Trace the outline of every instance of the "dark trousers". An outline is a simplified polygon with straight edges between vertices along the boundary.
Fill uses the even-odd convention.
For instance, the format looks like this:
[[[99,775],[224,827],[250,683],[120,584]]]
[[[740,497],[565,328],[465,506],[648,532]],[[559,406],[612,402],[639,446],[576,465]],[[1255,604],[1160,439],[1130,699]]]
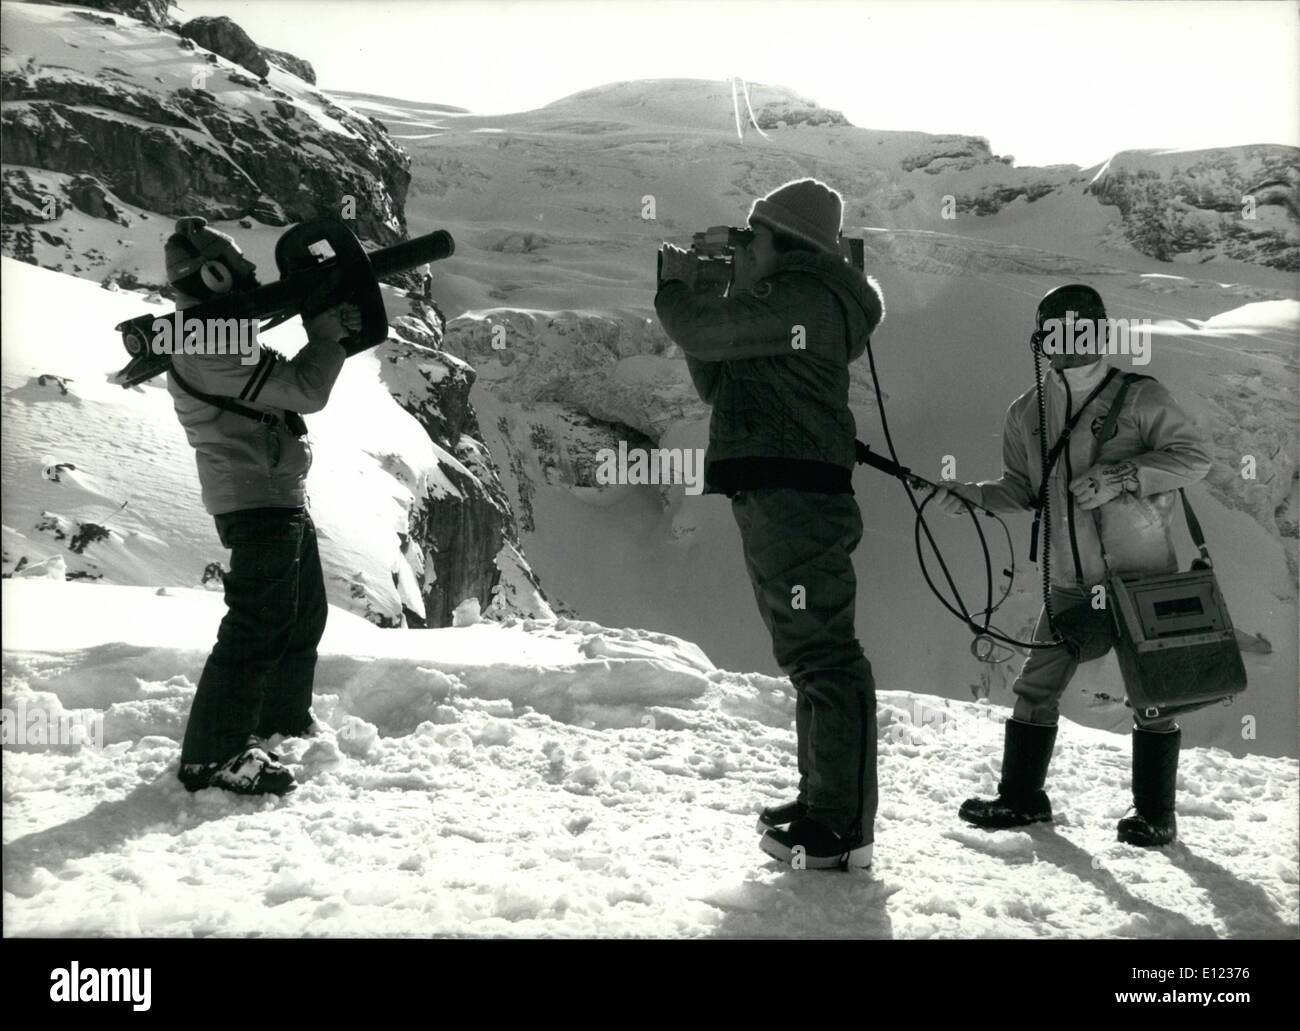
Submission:
[[[312,688],[318,645],[326,625],[327,603],[314,523],[302,508],[264,508],[218,515],[215,519],[221,542],[231,550],[230,569],[223,580],[227,611],[219,627],[216,642],[202,672],[184,736],[182,763],[224,762],[261,738],[276,733],[300,733],[310,726]]]
[[[850,494],[826,494],[783,488],[742,491],[733,500],[733,512],[740,530],[745,560],[761,617],[771,634],[775,659],[796,688],[796,726],[800,800],[807,805],[810,816],[840,834],[861,835],[864,843],[872,842],[877,802],[877,722],[874,678],[855,631],[856,575],[850,558],[863,533],[857,500]]]

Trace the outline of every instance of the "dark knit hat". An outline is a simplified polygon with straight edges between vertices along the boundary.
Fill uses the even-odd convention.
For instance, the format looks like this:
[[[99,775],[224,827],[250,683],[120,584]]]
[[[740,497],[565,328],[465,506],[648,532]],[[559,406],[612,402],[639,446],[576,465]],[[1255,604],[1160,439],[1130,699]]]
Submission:
[[[206,219],[199,217],[186,217],[178,220],[174,232],[165,243],[165,259],[167,280],[173,285],[200,271],[205,262],[216,261],[226,266],[232,274],[251,275],[256,267],[243,256],[242,251],[229,235],[208,227]]]
[[[807,178],[787,183],[754,202],[749,215],[749,225],[762,224],[775,231],[791,236],[821,251],[840,255],[840,233],[842,221],[843,201],[839,193],[816,179]]]

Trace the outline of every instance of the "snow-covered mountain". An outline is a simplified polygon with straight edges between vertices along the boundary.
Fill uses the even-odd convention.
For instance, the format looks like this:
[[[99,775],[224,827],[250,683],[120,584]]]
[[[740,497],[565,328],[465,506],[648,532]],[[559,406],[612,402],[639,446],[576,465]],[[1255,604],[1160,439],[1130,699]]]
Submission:
[[[310,66],[288,54],[264,52],[230,19],[175,20],[165,4],[107,3],[110,14],[77,7],[6,3],[3,12],[3,247],[8,256],[120,290],[116,295],[11,269],[6,272],[6,371],[20,392],[6,398],[6,477],[41,461],[45,446],[18,451],[16,441],[47,440],[57,462],[77,465],[62,485],[86,476],[116,482],[109,500],[94,487],[82,498],[6,492],[4,573],[61,554],[70,575],[126,583],[194,584],[221,555],[208,519],[195,513],[193,466],[159,379],[133,392],[148,402],[138,406],[102,380],[126,358],[110,327],[158,306],[167,295],[162,246],[178,215],[202,215],[235,237],[268,280],[274,277],[273,246],[287,223],[321,215],[342,216],[369,245],[385,245],[404,238],[409,158],[380,125],[313,88]],[[471,600],[485,609],[509,596],[530,615],[549,611],[519,550],[513,516],[468,398],[474,370],[438,348],[444,321],[435,306],[390,288],[386,296],[395,331],[388,345],[350,364],[342,385],[366,383],[360,394],[341,393],[312,425],[322,446],[335,426],[343,447],[319,447],[311,488],[319,523],[332,524],[333,553],[326,557],[332,599],[383,625],[450,625],[455,607]],[[184,548],[180,564],[114,560],[112,536],[82,548],[79,525],[97,525],[128,501],[130,530]],[[57,380],[79,418],[43,422],[52,409],[25,406]],[[170,475],[158,480],[131,445],[152,434]],[[100,435],[119,438],[120,454],[112,470],[91,459],[106,454]],[[297,345],[296,330],[285,326],[267,339]]]
[[[747,103],[731,83],[665,80],[599,86],[532,112],[486,117],[436,103],[316,90],[308,59],[262,48],[234,24],[195,24],[164,0],[101,0],[88,6],[6,3],[3,8],[3,397],[3,708],[99,725],[104,748],[5,744],[4,915],[9,934],[229,935],[308,934],[1296,937],[1300,830],[1297,757],[1297,520],[1300,293],[1295,278],[1294,149],[1248,146],[1179,157],[1129,152],[1098,168],[1020,168],[976,137],[870,131],[782,87],[750,85]],[[896,484],[861,470],[854,479],[868,529],[858,553],[860,630],[880,687],[881,811],[872,873],[820,879],[760,864],[751,825],[757,806],[788,798],[795,784],[792,688],[773,665],[726,502],[671,486],[603,486],[594,472],[602,448],[703,448],[708,414],[652,312],[654,248],[712,224],[742,222],[752,197],[803,174],[838,186],[889,308],[875,345],[890,423],[904,462],[933,477],[949,455],[963,480],[997,475],[1002,411],[1031,381],[1026,328],[1039,295],[1068,278],[1097,283],[1113,314],[1154,321],[1151,372],[1168,384],[1215,439],[1216,469],[1192,493],[1244,644],[1251,689],[1236,703],[1185,718],[1177,847],[1150,853],[1114,843],[1114,824],[1129,805],[1127,714],[1113,657],[1085,666],[1071,687],[1051,779],[1058,823],[1021,832],[973,833],[954,818],[960,799],[994,788],[1017,653],[978,662],[922,584],[912,552],[912,512]],[[284,222],[338,211],[350,197],[367,246],[445,227],[458,239],[455,258],[432,265],[434,304],[386,285],[391,339],[347,363],[328,409],[308,418],[316,454],[309,485],[332,605],[314,698],[323,736],[277,743],[302,785],[285,800],[188,795],[174,779],[184,719],[219,617],[222,549],[199,503],[193,459],[160,380],[127,391],[108,380],[125,359],[111,326],[142,311],[166,311],[161,248],[177,214],[205,213],[267,271]],[[1027,519],[1013,519],[1016,575],[998,626],[1024,636],[1038,607],[1037,572],[1026,563]],[[966,523],[933,524],[969,597],[981,592],[979,553]],[[861,437],[881,449],[879,411],[864,362],[850,392]],[[249,839],[282,845],[273,863],[244,863]],[[289,353],[303,340],[296,320],[266,335]],[[1229,199],[1253,189],[1255,219],[1234,219]]]
[[[221,567],[228,557],[199,501],[195,462],[161,377],[126,391],[108,378],[121,359],[110,327],[143,308],[139,294],[101,289],[95,284],[3,258],[5,346],[0,361],[4,430],[3,575],[44,576],[57,567],[69,580],[221,589]],[[329,600],[382,626],[448,625],[461,602],[531,615],[550,613],[525,562],[509,539],[514,521],[466,401],[473,372],[452,356],[427,346],[408,328],[417,320],[401,316],[387,342],[348,361],[325,411],[308,419],[315,455],[307,485],[321,537]],[[267,344],[292,354],[305,340],[297,320],[265,334]],[[390,315],[403,309],[400,291],[386,294]]]
[[[6,5],[3,69],[6,252],[50,266],[88,261],[85,219],[112,221],[131,229],[132,256],[146,271],[160,268],[156,242],[170,229],[168,216],[199,215],[215,220],[250,219],[267,226],[281,226],[325,213],[348,215],[360,237],[383,245],[405,237],[403,206],[409,178],[407,155],[371,120],[339,105],[297,75],[273,65],[230,20],[194,19],[174,34],[125,16],[33,4]],[[141,213],[124,208],[123,203],[153,214],[152,233],[138,227]],[[124,256],[105,252],[99,262],[114,267]],[[84,218],[57,219],[69,207]],[[145,283],[166,282],[159,276],[140,276]]]
[[[523,548],[551,598],[566,609],[608,624],[652,627],[696,641],[721,666],[777,672],[745,575],[726,502],[653,486],[600,487],[589,475],[597,450],[610,446],[704,447],[708,420],[677,351],[652,317],[654,250],[664,238],[686,245],[696,228],[743,221],[752,198],[797,175],[815,174],[845,192],[847,232],[864,237],[869,269],[883,285],[888,315],[874,343],[891,426],[904,462],[935,477],[945,454],[954,456],[959,479],[998,475],[1002,410],[1033,381],[1026,340],[1037,298],[1060,282],[1083,278],[1101,288],[1112,315],[1152,320],[1152,361],[1136,370],[1158,376],[1201,419],[1215,442],[1216,468],[1191,494],[1207,529],[1258,694],[1185,721],[1189,739],[1245,752],[1297,753],[1297,502],[1300,492],[1297,362],[1296,220],[1278,183],[1256,192],[1253,221],[1225,210],[1229,195],[1289,174],[1300,153],[1288,147],[1242,147],[1190,154],[1119,154],[1104,168],[1017,168],[978,138],[878,131],[850,126],[834,115],[772,125],[760,113],[780,106],[816,113],[816,104],[779,87],[749,86],[760,135],[727,82],[656,80],[600,86],[531,112],[485,117],[407,101],[350,95],[349,102],[380,119],[413,155],[408,218],[414,230],[451,227],[459,242],[456,258],[434,267],[435,291],[449,319],[444,347],[479,370],[473,399],[520,525]],[[921,582],[911,548],[913,516],[897,485],[865,470],[854,479],[869,529],[858,560],[860,628],[881,685],[904,684],[958,699],[985,695],[1005,704],[1022,655],[999,651],[991,665],[970,657],[968,635],[945,615]],[[1128,721],[1117,665],[1109,658],[1084,669],[1066,701],[1075,720],[1118,731]],[[1016,519],[1016,585],[999,626],[1024,636],[1037,609],[1039,585],[1025,558],[1028,521]],[[939,520],[936,529],[970,596],[983,589],[971,528]],[[1199,249],[1155,257],[1141,228],[1211,218]],[[884,449],[866,361],[854,365],[851,397],[862,439]],[[1242,738],[1245,716],[1258,717],[1259,737]],[[1243,456],[1254,459],[1254,479],[1241,475]]]

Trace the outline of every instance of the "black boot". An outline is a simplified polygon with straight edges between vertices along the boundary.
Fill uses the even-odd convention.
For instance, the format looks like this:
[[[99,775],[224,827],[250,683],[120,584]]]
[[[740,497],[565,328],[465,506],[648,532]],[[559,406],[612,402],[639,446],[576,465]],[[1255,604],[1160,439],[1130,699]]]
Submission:
[[[836,869],[846,871],[852,869],[865,869],[871,866],[873,845],[862,841],[860,834],[845,836],[836,833],[816,820],[804,817],[793,821],[787,829],[774,829],[765,834],[760,842],[760,848],[767,854],[797,869]]]
[[[237,794],[257,795],[266,794],[284,795],[295,789],[296,784],[291,770],[280,762],[277,754],[266,752],[263,748],[255,746],[247,748],[224,763],[182,764],[178,772],[178,778],[189,792],[196,792],[213,786]]]
[[[967,822],[984,829],[999,829],[1022,826],[1038,822],[1052,822],[1051,803],[1043,789],[1057,731],[1057,726],[1034,724],[1010,719],[1006,722],[1001,782],[998,786],[998,796],[993,799],[968,799],[960,806],[959,817]]]
[[[757,823],[757,833],[764,834],[770,830],[776,829],[789,824],[796,820],[803,818],[806,814],[806,805],[796,800],[777,806],[764,808],[759,815]]]
[[[1118,841],[1142,847],[1158,847],[1174,842],[1177,832],[1175,811],[1176,779],[1181,730],[1158,732],[1135,728],[1133,732],[1132,771],[1132,787],[1136,815],[1126,817],[1118,823]]]

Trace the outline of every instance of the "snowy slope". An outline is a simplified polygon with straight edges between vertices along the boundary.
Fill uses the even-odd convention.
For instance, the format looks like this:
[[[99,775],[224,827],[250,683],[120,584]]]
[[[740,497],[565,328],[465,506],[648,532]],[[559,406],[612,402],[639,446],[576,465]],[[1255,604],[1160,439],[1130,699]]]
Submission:
[[[452,227],[459,242],[456,258],[434,267],[435,292],[451,317],[444,346],[479,369],[473,400],[520,524],[523,547],[549,595],[588,619],[657,629],[694,640],[726,667],[778,673],[744,573],[734,524],[725,501],[651,487],[592,488],[583,473],[612,437],[670,447],[705,446],[707,410],[695,399],[681,357],[652,320],[654,247],[711,224],[743,222],[752,198],[797,175],[818,175],[845,192],[846,231],[863,237],[889,313],[874,343],[891,426],[904,462],[934,477],[949,454],[963,480],[997,476],[1003,411],[1033,380],[1025,339],[1037,298],[1059,283],[1081,279],[1099,286],[1113,315],[1155,321],[1151,363],[1136,369],[1159,377],[1203,424],[1215,444],[1215,471],[1191,492],[1216,557],[1233,620],[1260,650],[1245,655],[1252,692],[1236,704],[1187,718],[1187,739],[1241,753],[1298,754],[1297,501],[1300,496],[1300,327],[1295,274],[1228,257],[1177,266],[1143,254],[1125,237],[1124,211],[1088,188],[1098,170],[1011,168],[978,139],[807,124],[736,135],[728,86],[719,82],[653,80],[591,89],[536,111],[490,117],[432,111],[424,104],[352,96],[348,103],[434,135],[403,141],[412,154],[411,225]],[[858,554],[858,627],[882,687],[918,683],[947,698],[987,697],[1006,706],[1021,654],[983,665],[968,654],[969,636],[930,598],[912,557],[912,510],[896,484],[862,469],[854,477],[868,531]],[[1178,192],[1203,181],[1217,197],[1290,150],[1228,148],[1189,156],[1123,156],[1114,167],[1149,171]],[[1066,715],[1091,726],[1119,730],[1128,719],[1117,664],[1110,658],[1083,668],[1065,700]],[[1026,635],[1037,611],[1037,574],[1027,561],[1028,520],[1013,517],[1017,583],[997,625]],[[968,525],[938,520],[935,528],[969,598],[983,590],[978,545]],[[851,398],[861,438],[883,451],[884,443],[864,359],[855,366]],[[1261,223],[1296,235],[1276,197],[1260,207]],[[962,199],[956,219],[942,217],[944,196]],[[1239,475],[1246,454],[1256,458],[1257,480]],[[792,99],[773,86],[758,106]],[[506,327],[505,347],[492,348],[492,327]],[[1189,540],[1178,527],[1180,555],[1190,560]],[[1257,737],[1242,736],[1246,717],[1255,718]],[[642,217],[647,196],[656,200],[654,219]],[[996,563],[1008,562],[998,534]]]
[[[632,445],[647,437],[662,447],[705,447],[708,410],[696,400],[677,352],[626,316],[619,334],[597,316],[495,310],[468,312],[449,323],[446,345],[481,371],[472,396],[520,523],[524,548],[550,594],[582,615],[616,625],[646,626],[694,639],[726,666],[777,673],[744,573],[733,521],[724,500],[654,487],[596,488],[580,473],[609,434],[593,438],[581,416],[605,420]],[[1241,753],[1296,754],[1297,652],[1295,480],[1297,469],[1296,301],[1218,301],[1219,315],[1199,321],[1178,294],[1150,295],[1138,274],[1109,286],[1114,314],[1154,320],[1151,364],[1136,369],[1161,378],[1208,431],[1215,444],[1216,470],[1190,494],[1208,536],[1236,626],[1267,641],[1245,655],[1252,691],[1232,707],[1204,711],[1184,720],[1189,740]],[[891,314],[874,341],[893,431],[904,462],[937,477],[943,455],[953,455],[959,478],[982,479],[999,474],[1002,411],[1032,380],[1032,364],[1007,337],[1007,324],[1028,324],[1035,300],[1060,279],[1012,272],[945,274],[879,268]],[[1005,705],[1022,655],[1005,652],[997,665],[980,664],[968,653],[969,636],[940,610],[920,579],[912,549],[912,514],[898,485],[861,469],[854,479],[868,529],[857,559],[859,629],[882,687],[923,677],[934,692],[959,699],[984,694]],[[1117,663],[1109,658],[1083,667],[1065,698],[1066,715],[1092,726],[1120,730],[1128,720]],[[1027,561],[1028,519],[1012,517],[1016,588],[997,625],[1017,636],[1027,636],[1038,607],[1038,573]],[[970,601],[983,589],[978,548],[969,526],[936,515],[934,528]],[[860,436],[884,450],[878,417],[859,363],[852,395]],[[491,326],[509,326],[509,347],[494,351],[489,341]],[[999,531],[993,526],[996,570],[1009,560]],[[1256,481],[1239,476],[1244,454],[1257,459]],[[1190,539],[1179,525],[1176,538],[1184,563],[1191,560]],[[1257,737],[1242,736],[1245,717],[1254,717]]]
[[[1064,723],[1052,772],[1058,823],[1024,832],[974,833],[954,816],[961,799],[996,783],[1003,713],[995,707],[894,690],[880,696],[881,804],[874,869],[853,875],[780,870],[757,851],[752,819],[759,806],[788,798],[794,789],[793,699],[787,681],[718,670],[696,647],[671,637],[566,620],[391,633],[334,609],[322,650],[315,706],[331,727],[319,740],[282,743],[302,785],[284,800],[185,793],[173,778],[183,720],[222,604],[212,593],[20,579],[4,581],[4,705],[12,710],[86,710],[103,718],[104,749],[4,748],[4,918],[8,935],[262,935],[1070,937],[1288,937],[1297,935],[1297,762],[1187,749],[1180,770],[1180,843],[1152,853],[1114,843],[1114,824],[1127,806],[1127,738]]]
[[[126,362],[113,325],[152,307],[139,293],[105,291],[89,282],[3,258],[3,321],[5,337],[0,376],[3,393],[3,572],[30,572],[47,559],[63,564],[70,576],[137,585],[199,587],[210,564],[229,561],[201,504],[194,458],[161,377],[127,391],[107,379]],[[461,461],[433,442],[417,420],[392,401],[390,366],[398,348],[415,349],[396,329],[390,342],[351,359],[345,366],[326,411],[309,418],[314,459],[307,486],[321,536],[328,595],[333,602],[388,626],[401,623],[403,606],[423,616],[422,586],[433,574],[431,562],[410,542],[412,525],[426,505],[461,493],[449,476],[473,477]],[[291,353],[304,342],[300,321],[294,320],[266,334],[265,343]],[[416,358],[406,357],[402,368],[415,368]],[[168,312],[170,305],[153,304],[152,311]],[[401,303],[389,296],[390,311]]]

